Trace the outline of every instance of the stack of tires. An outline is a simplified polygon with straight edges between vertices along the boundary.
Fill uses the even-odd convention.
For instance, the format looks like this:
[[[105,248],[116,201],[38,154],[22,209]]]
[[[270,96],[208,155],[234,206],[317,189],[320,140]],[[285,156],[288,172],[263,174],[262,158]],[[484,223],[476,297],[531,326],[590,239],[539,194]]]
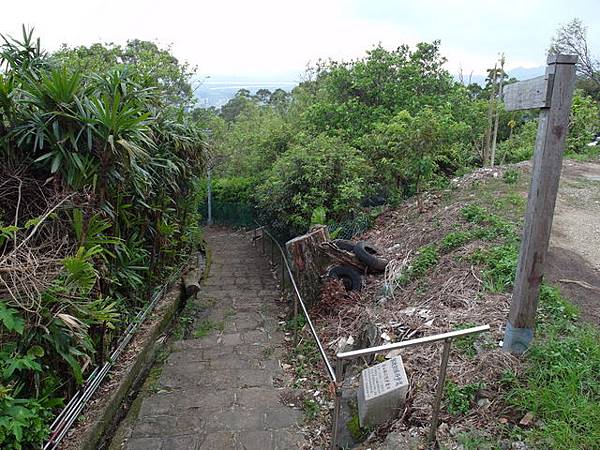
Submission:
[[[367,266],[367,269],[373,272],[384,272],[389,260],[382,257],[380,250],[371,244],[365,241],[361,241],[355,242],[350,240],[336,239],[331,242],[339,249],[352,253],[363,263]],[[341,279],[347,291],[360,291],[363,285],[363,279],[361,273],[353,267],[346,265],[337,265],[330,268],[328,272],[328,277]]]

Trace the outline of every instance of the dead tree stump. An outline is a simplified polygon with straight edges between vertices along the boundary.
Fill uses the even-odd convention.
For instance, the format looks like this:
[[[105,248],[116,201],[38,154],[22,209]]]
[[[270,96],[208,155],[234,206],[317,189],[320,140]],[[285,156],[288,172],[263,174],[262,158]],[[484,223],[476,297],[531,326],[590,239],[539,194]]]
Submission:
[[[310,230],[307,234],[299,236],[291,240],[286,243],[286,248],[292,260],[292,267],[297,284],[301,295],[306,304],[310,305],[315,303],[320,299],[321,283],[321,274],[327,266],[328,261],[321,249],[321,243],[331,240],[326,226],[319,226]]]

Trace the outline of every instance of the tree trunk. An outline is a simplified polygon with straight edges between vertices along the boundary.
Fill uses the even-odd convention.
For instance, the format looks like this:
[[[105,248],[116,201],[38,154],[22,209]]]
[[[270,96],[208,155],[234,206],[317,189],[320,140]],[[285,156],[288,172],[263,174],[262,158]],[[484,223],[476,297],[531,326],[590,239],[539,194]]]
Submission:
[[[316,303],[320,299],[321,283],[321,275],[328,264],[328,258],[326,258],[321,249],[320,244],[330,240],[329,234],[325,226],[319,226],[310,230],[307,234],[294,238],[286,243],[286,248],[292,260],[292,266],[299,291],[305,303],[309,305]]]

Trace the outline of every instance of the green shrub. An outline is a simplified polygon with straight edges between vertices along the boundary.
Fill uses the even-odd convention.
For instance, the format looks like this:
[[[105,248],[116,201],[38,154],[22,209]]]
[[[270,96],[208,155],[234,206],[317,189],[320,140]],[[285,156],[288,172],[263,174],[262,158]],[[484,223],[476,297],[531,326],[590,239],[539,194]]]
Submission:
[[[476,355],[477,351],[474,344],[478,337],[477,335],[471,334],[454,339],[453,345],[463,353],[467,356],[472,358]],[[461,330],[477,326],[477,324],[471,323],[464,323],[453,328],[456,330]]]
[[[578,89],[574,94],[570,118],[569,129],[566,142],[566,146],[567,152],[574,153],[586,153],[588,149],[587,145],[600,130],[600,107],[596,101],[589,96],[586,96],[582,90]]]
[[[494,247],[483,252],[483,261],[487,267],[483,272],[484,282],[484,286],[490,291],[496,293],[504,292],[512,287],[515,277],[519,254],[519,247],[513,243],[509,243]]]
[[[511,168],[512,169],[507,169],[503,174],[503,179],[505,183],[510,184],[516,184],[519,179],[519,171]]]
[[[534,150],[538,124],[537,120],[532,120],[527,122],[514,134],[508,139],[499,143],[498,148],[498,160],[502,163],[515,163],[531,159],[533,155]]]
[[[274,165],[268,178],[258,187],[258,200],[261,207],[269,216],[284,222],[290,228],[303,232],[308,228],[313,211],[320,207],[325,208],[331,220],[337,221],[351,216],[359,210],[361,200],[369,191],[368,181],[371,171],[370,167],[358,151],[338,138],[322,134],[304,143],[293,146],[280,157]]]
[[[404,285],[423,275],[427,270],[436,265],[439,259],[439,253],[435,245],[431,244],[423,246],[419,249],[417,255],[412,259],[408,268],[399,277],[398,282],[402,285]]]
[[[444,236],[441,241],[440,246],[441,251],[446,252],[453,250],[462,246],[473,239],[474,237],[473,233],[466,231],[453,231]]]
[[[235,177],[230,177],[226,178],[216,178],[211,181],[212,191],[212,197],[214,202],[227,203],[251,203],[253,200],[256,184],[255,178]],[[200,196],[202,201],[206,201],[207,191],[207,179],[203,178],[200,182]]]
[[[486,208],[484,208],[476,204],[469,204],[461,209],[461,216],[466,220],[471,223],[479,224],[489,219],[489,213]]]

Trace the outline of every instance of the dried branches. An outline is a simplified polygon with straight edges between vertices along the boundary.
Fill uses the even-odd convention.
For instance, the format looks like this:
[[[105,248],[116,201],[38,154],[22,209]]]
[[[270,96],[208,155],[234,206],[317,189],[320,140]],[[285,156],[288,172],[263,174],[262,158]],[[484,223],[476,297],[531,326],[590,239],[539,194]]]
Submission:
[[[4,212],[4,220],[15,225],[11,240],[6,240],[0,249],[0,298],[6,299],[23,310],[36,316],[40,311],[42,293],[49,288],[62,269],[62,259],[73,250],[73,243],[69,241],[64,225],[60,220],[48,220],[75,195],[61,193],[17,171],[12,174],[3,173],[3,181],[0,185],[0,212]]]

